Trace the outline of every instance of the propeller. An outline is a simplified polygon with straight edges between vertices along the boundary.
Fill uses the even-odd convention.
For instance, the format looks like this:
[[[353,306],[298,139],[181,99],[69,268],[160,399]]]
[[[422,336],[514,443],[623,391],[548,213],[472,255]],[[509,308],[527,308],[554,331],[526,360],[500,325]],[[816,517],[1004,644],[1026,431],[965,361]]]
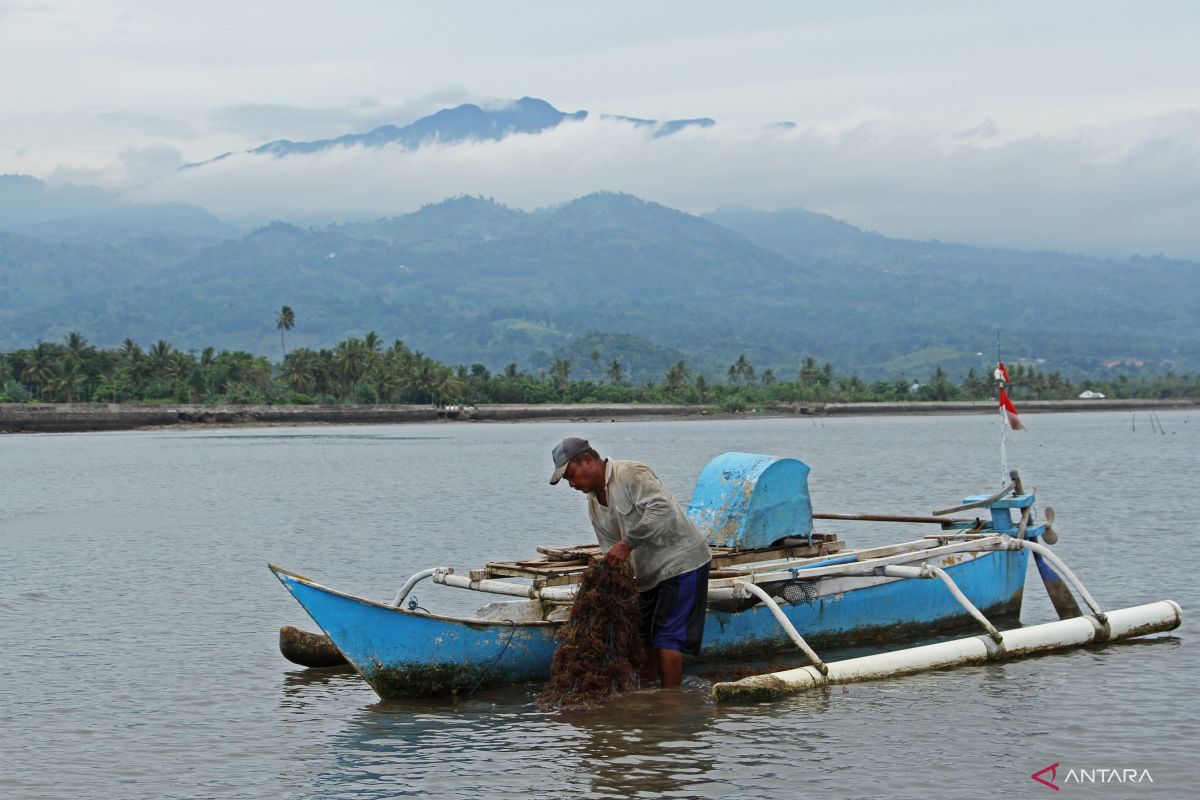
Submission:
[[[1045,524],[1045,529],[1041,538],[1046,544],[1053,545],[1058,542],[1058,536],[1052,527],[1055,519],[1055,510],[1051,507],[1047,506],[1044,510]]]
[[[1060,619],[1063,620],[1081,616],[1082,612],[1067,585],[1041,553],[1033,552],[1034,560],[1054,608]],[[1044,510],[1045,524],[1041,539],[1047,544],[1054,544],[1059,539],[1052,527],[1055,516],[1054,509],[1048,506]]]

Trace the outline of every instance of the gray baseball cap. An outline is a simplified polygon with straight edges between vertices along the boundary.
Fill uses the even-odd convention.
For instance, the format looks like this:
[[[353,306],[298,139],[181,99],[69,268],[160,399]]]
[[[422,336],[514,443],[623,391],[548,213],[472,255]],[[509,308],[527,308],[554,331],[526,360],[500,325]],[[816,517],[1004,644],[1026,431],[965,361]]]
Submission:
[[[592,447],[587,440],[575,437],[570,437],[565,439],[553,448],[552,453],[555,469],[549,481],[551,485],[557,484],[563,476],[570,461]]]

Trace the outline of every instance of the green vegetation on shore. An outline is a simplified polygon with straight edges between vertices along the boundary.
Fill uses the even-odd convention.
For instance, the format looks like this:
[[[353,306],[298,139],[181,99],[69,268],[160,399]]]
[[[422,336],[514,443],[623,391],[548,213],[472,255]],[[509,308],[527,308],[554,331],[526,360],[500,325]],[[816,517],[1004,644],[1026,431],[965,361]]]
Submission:
[[[482,364],[450,366],[413,350],[398,340],[387,346],[376,333],[345,339],[330,349],[293,348],[278,365],[244,351],[180,351],[162,339],[145,349],[129,338],[117,349],[98,349],[77,332],[70,332],[61,344],[41,341],[35,347],[0,353],[0,402],[215,403],[294,404],[688,403],[714,403],[729,411],[796,402],[856,402],[980,400],[994,396],[992,378],[972,370],[957,381],[940,367],[917,381],[905,377],[868,382],[856,376],[838,374],[832,365],[807,356],[790,376],[769,368],[759,370],[742,354],[729,366],[723,383],[693,373],[683,359],[672,364],[659,379],[633,384],[626,379],[620,361],[595,350],[588,359],[608,366],[602,380],[572,380],[573,361],[561,357],[536,375],[520,370],[514,362],[495,374]],[[1056,373],[1044,373],[1022,364],[1011,365],[1011,394],[1017,399],[1056,400],[1076,398],[1083,391],[1098,391],[1113,399],[1161,399],[1200,396],[1200,376],[1174,375],[1073,382]],[[292,327],[284,324],[286,305],[280,313],[280,333]]]

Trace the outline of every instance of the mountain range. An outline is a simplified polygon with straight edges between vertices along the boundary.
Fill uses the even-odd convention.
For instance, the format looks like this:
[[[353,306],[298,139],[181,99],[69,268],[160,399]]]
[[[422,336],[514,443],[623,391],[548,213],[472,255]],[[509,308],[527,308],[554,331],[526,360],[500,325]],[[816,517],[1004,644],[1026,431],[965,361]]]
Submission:
[[[485,109],[475,104],[462,104],[453,108],[443,109],[403,126],[384,125],[363,133],[345,135],[330,139],[297,142],[284,139],[268,142],[247,152],[254,154],[280,157],[299,154],[309,154],[339,147],[359,146],[370,147],[396,146],[413,149],[432,143],[447,144],[473,140],[498,140],[513,134],[536,134],[572,121],[579,122],[588,118],[589,112],[582,110],[569,113],[560,111],[543,99],[524,97],[517,100]],[[716,123],[710,118],[682,119],[661,121],[616,115],[599,115],[603,118],[617,120],[652,129],[655,137],[668,136],[690,126],[707,127]],[[224,153],[204,163],[186,165],[185,170],[228,158],[232,153]]]
[[[575,377],[601,374],[613,358],[622,362],[635,380],[659,379],[665,366],[684,357],[693,371],[719,378],[740,353],[781,376],[792,376],[805,355],[832,362],[838,371],[876,377],[924,377],[937,365],[956,375],[994,362],[998,337],[1006,360],[1025,360],[1072,375],[1200,370],[1200,264],[1156,258],[1112,261],[1058,253],[976,248],[965,245],[893,239],[802,209],[768,212],[730,207],[699,217],[623,194],[595,194],[529,213],[484,198],[456,197],[401,216],[307,227],[278,222],[247,232],[236,231],[195,206],[137,207],[90,193],[60,204],[65,217],[51,219],[30,199],[52,190],[31,179],[0,178],[0,351],[79,331],[97,345],[116,346],[127,336],[146,344],[162,338],[183,349],[211,346],[280,355],[274,315],[286,303],[297,313],[289,345],[320,347],[372,330],[447,362],[543,369],[555,358],[571,358]]]

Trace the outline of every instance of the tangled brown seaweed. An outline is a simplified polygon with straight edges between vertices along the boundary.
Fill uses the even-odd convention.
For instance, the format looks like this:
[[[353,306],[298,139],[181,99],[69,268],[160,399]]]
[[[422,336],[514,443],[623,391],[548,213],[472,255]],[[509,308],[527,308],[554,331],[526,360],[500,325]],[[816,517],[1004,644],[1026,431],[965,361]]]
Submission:
[[[613,695],[637,687],[643,649],[639,626],[640,621],[636,581],[628,565],[611,568],[602,559],[592,563],[582,576],[569,618],[557,634],[559,643],[551,665],[551,676],[536,701],[543,709],[575,709],[595,707]]]

